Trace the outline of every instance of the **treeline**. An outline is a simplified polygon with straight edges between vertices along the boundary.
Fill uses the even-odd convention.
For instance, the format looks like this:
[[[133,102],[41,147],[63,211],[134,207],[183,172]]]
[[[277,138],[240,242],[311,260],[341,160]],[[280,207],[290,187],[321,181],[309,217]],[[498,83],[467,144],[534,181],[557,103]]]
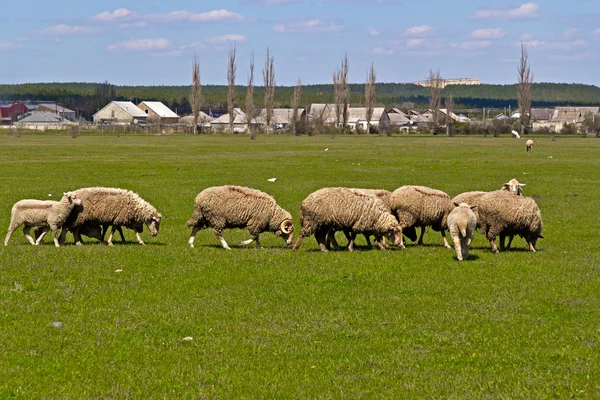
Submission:
[[[118,86],[105,83],[36,83],[12,85],[0,85],[0,101],[6,102],[21,101],[52,101],[74,110],[85,119],[91,119],[92,115],[112,100],[127,100],[137,103],[146,100],[163,102],[180,115],[186,115],[192,112],[189,100],[190,86]],[[513,109],[517,108],[516,85],[451,85],[442,90],[442,99],[450,93],[454,98],[456,110],[491,108],[501,109],[509,107]],[[579,106],[598,105],[600,97],[600,88],[592,85],[551,83],[534,83],[532,107],[541,107],[562,105]],[[401,107],[428,108],[428,88],[406,83],[376,83],[376,104],[387,107]],[[202,85],[203,111],[211,110],[219,114],[227,108],[227,85]],[[328,84],[302,86],[301,104],[306,107],[313,103],[333,103],[333,85]],[[275,107],[291,107],[294,86],[277,86],[275,92]],[[364,105],[364,84],[350,84],[350,104],[355,105]],[[238,85],[236,89],[236,105],[243,105],[245,101],[246,86]],[[254,93],[256,104],[260,105],[264,96],[264,87],[257,86]]]

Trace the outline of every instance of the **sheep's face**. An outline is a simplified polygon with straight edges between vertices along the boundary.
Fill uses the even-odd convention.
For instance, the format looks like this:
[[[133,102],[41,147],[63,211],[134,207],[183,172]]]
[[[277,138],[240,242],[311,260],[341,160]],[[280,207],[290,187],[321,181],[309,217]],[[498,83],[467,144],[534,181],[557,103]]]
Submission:
[[[158,216],[154,216],[145,222],[148,228],[151,235],[153,236],[157,236],[160,227],[160,223],[162,218],[161,214],[156,215]],[[137,226],[133,229],[137,231],[137,227]],[[143,230],[143,225],[142,228]]]
[[[522,187],[526,185],[519,182],[518,181],[518,180],[513,178],[508,182],[503,184],[501,188],[503,190],[511,192],[513,194],[518,195],[522,195],[523,192]]]
[[[62,194],[66,197],[69,204],[73,205],[73,206],[82,204],[80,199],[72,192],[67,192]]]
[[[400,226],[397,224],[390,227],[390,228],[386,236],[387,236],[389,240],[395,244],[396,246],[400,246],[402,243],[402,235]]]
[[[281,237],[285,240],[288,245],[291,245],[293,240],[293,236],[294,228],[292,221],[288,220],[284,220],[281,224],[279,228],[275,233],[276,236],[280,236]]]

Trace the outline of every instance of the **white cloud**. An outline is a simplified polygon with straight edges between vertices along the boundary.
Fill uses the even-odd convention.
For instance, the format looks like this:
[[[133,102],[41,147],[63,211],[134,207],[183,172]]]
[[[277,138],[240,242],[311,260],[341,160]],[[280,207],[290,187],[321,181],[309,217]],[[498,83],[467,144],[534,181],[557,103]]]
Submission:
[[[472,32],[471,37],[475,39],[496,39],[503,38],[506,34],[506,30],[499,28],[492,28],[488,29],[477,29]]]
[[[332,23],[328,23],[318,19],[311,20],[296,22],[288,24],[279,24],[274,27],[274,32],[279,33],[309,33],[332,32],[341,30],[343,26]]]
[[[487,9],[479,10],[473,14],[472,18],[479,19],[529,19],[538,17],[540,8],[539,4],[533,3],[526,3],[516,8],[503,10],[499,9]]]
[[[565,30],[561,35],[561,38],[565,40],[568,40],[573,38],[579,31],[579,29],[575,28]]]
[[[221,9],[200,13],[194,13],[183,10],[179,10],[163,14],[150,14],[144,15],[125,8],[120,8],[113,12],[105,11],[90,18],[98,22],[105,22],[109,23],[122,22],[135,20],[136,24],[151,22],[158,23],[189,22],[240,22],[245,20],[242,15],[225,9]],[[131,27],[127,25],[122,27]]]
[[[379,32],[376,29],[372,28],[368,28],[368,32],[369,36],[374,37],[375,37],[379,36]]]
[[[78,26],[72,26],[64,24],[58,24],[60,25],[55,25],[42,30],[40,33],[43,36],[60,36],[77,35],[92,34],[98,32],[97,28]]]
[[[132,40],[118,43],[114,44],[108,46],[108,50],[113,51],[145,51],[165,49],[170,45],[170,41],[166,39],[162,38],[157,38],[153,39],[148,39]]]
[[[410,27],[405,29],[405,34],[411,36],[426,36],[430,35],[434,32],[434,28],[430,26],[426,25],[420,25],[422,26],[418,26]]]
[[[425,39],[407,39],[406,42],[406,47],[411,48],[411,47],[415,47],[423,45],[425,41]]]
[[[226,35],[218,36],[212,36],[205,39],[206,42],[216,44],[220,44],[230,42],[245,42],[247,39],[247,37],[243,35],[239,34],[224,34]]]
[[[564,51],[569,51],[582,48],[587,47],[588,43],[584,40],[578,39],[577,40],[565,41],[554,41],[548,43],[548,47],[559,50]]]
[[[120,8],[111,13],[112,12],[106,11],[91,17],[91,19],[96,21],[103,22],[112,22],[124,20],[129,19],[135,16],[135,12],[124,8]]]
[[[593,32],[594,35],[600,36],[600,28],[599,28],[595,30]]]
[[[266,5],[281,5],[295,3],[299,3],[306,2],[306,0],[261,0],[257,2],[259,3],[257,4]]]
[[[546,44],[546,41],[536,40],[531,39],[533,40],[523,41],[516,43],[517,46],[521,46],[521,44],[526,47],[535,48],[541,47],[542,46]]]
[[[531,34],[529,33],[525,33],[520,36],[520,40],[524,42],[533,40],[534,38],[535,37]]]
[[[489,47],[493,44],[493,42],[489,40],[482,40],[478,41],[471,41],[463,42],[460,46],[462,49],[467,50],[476,50],[483,49]]]
[[[387,56],[395,54],[395,50],[380,47],[376,47],[372,51],[374,55],[378,55]]]
[[[0,51],[5,51],[17,49],[22,47],[22,45],[8,42],[0,42]]]

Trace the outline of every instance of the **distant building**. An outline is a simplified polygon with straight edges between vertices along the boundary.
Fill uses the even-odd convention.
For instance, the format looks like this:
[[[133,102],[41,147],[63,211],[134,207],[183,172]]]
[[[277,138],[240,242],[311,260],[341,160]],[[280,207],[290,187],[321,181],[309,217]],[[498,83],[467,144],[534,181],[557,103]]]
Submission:
[[[171,124],[175,124],[179,122],[179,116],[165,105],[161,102],[155,101],[145,101],[136,106],[140,109],[148,116],[148,120],[152,122],[152,123],[168,125]]]
[[[10,124],[18,119],[19,116],[28,112],[29,110],[27,106],[21,103],[16,103],[12,104],[0,105],[0,124]]]
[[[148,115],[134,104],[128,101],[113,101],[93,115],[93,120],[95,124],[131,124],[135,123],[140,124],[146,124],[148,117]]]
[[[37,105],[37,111],[44,111],[51,112],[59,116],[64,119],[71,121],[76,121],[76,112],[74,111],[59,105],[55,103],[41,103]]]
[[[244,133],[248,132],[248,123],[246,115],[241,108],[234,108],[233,117],[233,133]],[[230,114],[225,114],[210,122],[211,126],[211,130],[217,132],[230,132]]]
[[[449,85],[480,85],[481,83],[479,78],[457,78],[453,79],[441,79],[441,89]],[[431,86],[431,80],[425,80],[414,82],[414,84],[420,86],[427,87]]]

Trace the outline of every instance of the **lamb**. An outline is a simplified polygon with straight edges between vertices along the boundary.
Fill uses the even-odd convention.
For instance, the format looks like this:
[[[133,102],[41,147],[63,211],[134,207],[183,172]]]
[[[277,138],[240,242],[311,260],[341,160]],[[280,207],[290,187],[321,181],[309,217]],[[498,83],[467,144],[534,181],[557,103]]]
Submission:
[[[472,210],[477,206],[471,206],[466,203],[453,203],[455,207],[449,214],[447,219],[448,223],[448,229],[455,246],[455,249],[458,261],[463,261],[463,259],[468,259],[470,245],[472,241],[477,225],[477,218]]]
[[[74,207],[81,204],[81,201],[74,192],[68,192],[63,194],[63,196],[60,201],[46,200],[33,200],[31,199],[21,200],[14,204],[11,211],[11,219],[7,234],[4,243],[6,247],[14,230],[24,224],[24,234],[32,245],[39,245],[46,233],[51,230],[53,235],[55,246],[59,248],[58,234],[58,230],[68,218]],[[43,227],[39,237],[34,241],[30,234],[31,227]]]
[[[195,236],[200,229],[213,228],[216,235],[224,249],[231,250],[222,235],[222,230],[231,228],[246,228],[253,237],[239,244],[245,246],[255,241],[257,247],[260,247],[259,234],[263,232],[270,231],[283,238],[288,245],[292,243],[294,227],[291,214],[279,206],[273,197],[261,191],[245,187],[228,185],[207,188],[198,194],[195,199],[193,216],[187,221],[186,225],[193,228],[188,243],[193,249]]]
[[[526,239],[530,252],[536,252],[535,246],[538,238],[544,238],[541,234],[542,230],[542,222],[541,213],[536,203],[532,198],[523,196],[515,196],[503,190],[499,190],[484,194],[480,199],[477,208],[475,212],[483,233],[490,242],[491,248],[493,252],[498,253],[498,249],[495,243],[496,236],[501,235],[500,250],[505,251],[503,236],[519,234]]]
[[[419,246],[423,244],[423,237],[427,226],[431,226],[436,231],[440,231],[442,235],[444,246],[449,249],[451,248],[447,241],[445,234],[447,227],[447,217],[453,208],[449,195],[442,191],[423,186],[409,186],[401,186],[392,193],[390,199],[390,204],[392,212],[398,219],[402,233],[409,228],[421,227],[421,234],[418,241]],[[400,247],[405,248],[402,237],[400,237]]]
[[[532,152],[533,140],[530,139],[526,141],[526,151],[528,152]]]
[[[361,189],[337,188],[322,188],[307,196],[301,203],[301,221],[302,229],[299,237],[293,248],[298,249],[305,237],[314,234],[322,252],[328,252],[326,237],[330,230],[350,231],[348,250],[353,252],[356,233],[369,233],[378,236],[387,236],[396,244],[400,243],[399,235],[400,229],[398,222],[378,197]],[[378,243],[380,248],[384,248],[380,240]]]
[[[76,245],[82,245],[80,230],[83,225],[112,225],[113,228],[108,238],[108,244],[112,246],[112,237],[118,226],[133,227],[141,227],[145,223],[153,237],[157,235],[160,227],[162,216],[152,205],[133,192],[125,189],[98,187],[81,188],[74,192],[81,201],[81,205],[75,208],[64,225],[61,235],[61,242],[64,242],[67,231],[72,229]],[[139,234],[140,229],[134,229],[139,245],[145,245]]]

